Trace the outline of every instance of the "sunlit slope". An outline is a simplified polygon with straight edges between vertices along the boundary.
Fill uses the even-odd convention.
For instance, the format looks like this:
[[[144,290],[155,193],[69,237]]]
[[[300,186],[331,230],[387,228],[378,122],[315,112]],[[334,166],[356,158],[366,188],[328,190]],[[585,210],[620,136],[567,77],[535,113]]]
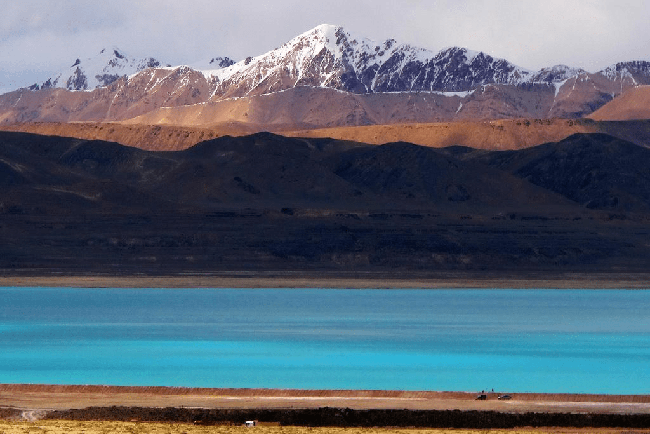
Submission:
[[[432,147],[443,147],[457,145],[489,150],[510,150],[521,149],[545,143],[559,141],[576,133],[591,133],[602,132],[644,146],[650,145],[650,121],[596,122],[588,120],[538,119],[516,119],[479,122],[461,122],[415,123],[310,129],[281,129],[274,131],[286,136],[318,138],[326,137],[372,144],[380,144],[401,141]],[[266,130],[247,123],[232,122],[202,127],[108,123],[29,123],[0,127],[0,130],[26,132],[84,139],[112,141],[146,150],[174,151],[186,149],[200,142],[227,135],[240,136]]]
[[[595,120],[604,121],[622,121],[629,120],[650,119],[650,86],[642,86],[630,89],[608,103],[587,117]]]

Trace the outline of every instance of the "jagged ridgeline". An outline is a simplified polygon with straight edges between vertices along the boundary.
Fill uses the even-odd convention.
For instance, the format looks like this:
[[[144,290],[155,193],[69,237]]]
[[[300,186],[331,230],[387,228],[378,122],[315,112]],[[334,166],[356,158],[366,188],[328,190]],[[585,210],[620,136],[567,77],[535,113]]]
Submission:
[[[93,59],[75,59],[69,68],[34,86],[0,96],[0,123],[34,121],[97,121],[133,119],[142,123],[241,122],[275,126],[289,124],[311,127],[468,119],[580,117],[590,114],[625,91],[650,82],[650,63],[642,61],[620,63],[594,73],[562,65],[531,71],[485,53],[454,47],[435,52],[394,41],[372,41],[337,26],[321,25],[264,54],[248,57],[236,63],[227,57],[212,57],[192,65],[172,66],[152,58],[133,59],[117,48],[106,49]],[[273,118],[271,109],[266,107],[264,97],[285,92],[290,93],[272,103],[275,108],[299,105],[303,110],[281,119]],[[255,108],[250,111],[234,98],[243,98]],[[332,96],[332,90],[352,96],[342,101],[340,96]],[[326,114],[333,106],[341,113],[336,116]],[[397,99],[395,94],[407,94],[408,98]]]

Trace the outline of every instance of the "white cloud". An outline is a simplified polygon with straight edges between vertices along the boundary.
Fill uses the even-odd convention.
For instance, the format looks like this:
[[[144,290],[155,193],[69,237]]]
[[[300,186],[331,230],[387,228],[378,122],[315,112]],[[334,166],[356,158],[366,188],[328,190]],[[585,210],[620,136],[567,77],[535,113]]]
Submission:
[[[650,3],[643,1],[606,1],[580,0],[517,1],[493,0],[489,1],[459,1],[415,2],[412,11],[412,37],[418,44],[426,44],[427,40],[444,46],[458,45],[484,51],[498,57],[503,57],[524,67],[535,69],[559,63],[585,67],[594,70],[618,61],[650,57],[645,50],[639,48],[647,43],[650,32],[645,28],[650,16]],[[634,46],[639,47],[628,51],[630,57],[620,57],[621,48]]]

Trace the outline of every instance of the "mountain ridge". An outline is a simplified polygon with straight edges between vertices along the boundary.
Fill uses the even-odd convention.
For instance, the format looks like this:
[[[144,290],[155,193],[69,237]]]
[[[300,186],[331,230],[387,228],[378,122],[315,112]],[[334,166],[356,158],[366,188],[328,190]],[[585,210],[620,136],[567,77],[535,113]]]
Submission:
[[[227,57],[212,57],[209,62],[198,62],[187,65],[165,65],[172,68],[187,66],[203,73],[208,81],[220,82],[229,81],[252,69],[268,71],[269,59],[282,60],[282,67],[286,67],[288,57],[292,58],[292,66],[297,76],[294,85],[311,85],[304,66],[317,60],[326,61],[321,67],[325,69],[335,64],[343,68],[342,72],[323,71],[317,85],[353,92],[437,91],[456,92],[467,91],[485,84],[558,83],[568,78],[585,74],[601,74],[613,80],[630,79],[635,85],[648,80],[650,62],[639,60],[615,63],[594,73],[575,67],[556,65],[534,71],[515,65],[503,58],[495,58],[488,54],[457,46],[446,47],[437,52],[403,43],[399,43],[394,39],[378,42],[352,33],[340,26],[322,24],[295,37],[279,47],[257,56],[251,56],[237,62]],[[64,71],[50,78],[41,85],[35,84],[33,88],[63,87],[72,90],[86,90],[107,85],[114,81],[96,79],[85,87],[70,85],[78,73],[75,67],[90,63],[97,71],[90,71],[88,79],[100,76],[99,72],[113,75],[121,69],[126,72],[120,76],[132,75],[147,68],[164,67],[161,62],[151,57],[139,59],[128,58],[117,46],[102,50],[97,57],[81,61],[77,59],[70,69],[72,73],[66,77]],[[402,82],[394,79],[390,69],[399,70]],[[254,89],[249,87],[247,95]],[[268,80],[268,73],[263,76]]]
[[[538,118],[580,118],[590,114],[629,89],[650,84],[650,61],[621,62],[596,73],[561,65],[530,71],[490,55],[457,47],[446,48],[437,53],[389,39],[379,43],[353,34],[338,26],[321,25],[294,38],[274,50],[236,62],[226,57],[214,57],[198,65],[164,66],[154,58],[132,59],[116,48],[105,50],[95,59],[74,62],[70,68],[39,85],[0,95],[0,123],[44,121],[51,122],[89,121],[123,121],[149,114],[149,124],[171,124],[166,113],[154,114],[162,109],[175,108],[179,111],[200,110],[207,104],[226,104],[222,116],[214,118],[214,124],[233,121],[248,123],[250,113],[242,108],[238,119],[233,119],[229,106],[245,97],[249,100],[244,104],[260,105],[258,98],[292,92],[292,96],[276,100],[280,108],[289,109],[302,97],[303,119],[295,120],[301,125],[312,125],[316,128],[335,126],[407,122],[433,122],[457,120],[533,117]],[[334,119],[327,120],[329,91],[350,95],[345,102]],[[394,116],[377,115],[388,105],[394,104],[395,95],[408,95]],[[183,125],[195,125],[201,114],[190,114]],[[262,129],[273,129],[283,125],[273,122],[263,125]],[[299,89],[311,89],[307,94]]]
[[[148,68],[162,67],[162,63],[152,57],[139,59],[127,57],[118,47],[103,48],[97,56],[82,60],[78,57],[69,68],[54,75],[41,84],[35,84],[29,87],[30,90],[36,90],[54,88],[62,88],[73,91],[88,90],[109,85],[121,77],[132,75]]]

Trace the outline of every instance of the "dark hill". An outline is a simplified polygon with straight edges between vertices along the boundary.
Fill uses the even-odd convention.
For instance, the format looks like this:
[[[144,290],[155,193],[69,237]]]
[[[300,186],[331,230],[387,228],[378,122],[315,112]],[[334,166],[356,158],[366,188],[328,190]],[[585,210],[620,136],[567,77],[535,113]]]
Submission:
[[[604,134],[576,134],[556,143],[550,143],[519,151],[492,152],[484,154],[476,159],[496,168],[507,171],[536,185],[558,193],[588,208],[624,211],[650,211],[650,149]]]
[[[160,194],[170,195],[185,203],[195,203],[204,206],[229,204],[265,206],[348,207],[354,203],[358,193],[355,187],[337,176],[323,163],[323,159],[342,150],[362,145],[327,139],[300,139],[288,138],[268,133],[260,133],[244,137],[224,137],[201,143],[184,151],[171,153],[178,165],[166,173],[152,189]]]
[[[402,142],[376,146],[326,139],[287,138],[267,133],[238,138],[222,137],[179,152],[149,152],[113,143],[15,133],[0,133],[0,268],[4,274],[172,274],[252,272],[374,273],[394,277],[430,276],[442,272],[514,275],[606,271],[644,271],[650,268],[650,229],[648,225],[648,150],[607,136],[573,136],[566,140],[516,152],[484,152],[461,148],[437,150]]]
[[[129,185],[129,173],[140,173],[139,161],[149,153],[114,143],[18,133],[0,133],[0,161],[4,165],[2,178],[9,184],[0,193],[0,200],[5,208],[28,213],[36,212],[52,214],[63,214],[106,211],[137,212],[158,207],[162,209],[169,208],[169,204]]]
[[[562,198],[511,175],[472,161],[465,161],[429,148],[403,143],[373,146],[327,139],[296,139],[265,133],[242,137],[224,137],[201,143],[182,152],[151,152],[107,142],[37,136],[10,136],[18,133],[4,133],[9,136],[2,151],[7,158],[30,173],[28,185],[39,190],[58,189],[62,186],[75,186],[66,190],[83,197],[101,197],[103,206],[114,200],[114,206],[180,207],[194,209],[222,208],[226,206],[327,208],[346,209],[405,209],[434,207],[438,210],[462,212],[493,212],[507,209],[532,211],[571,208],[571,204]],[[23,173],[6,173],[6,182],[27,182]]]
[[[439,210],[455,209],[479,213],[494,209],[525,209],[532,212],[541,209],[548,210],[571,206],[568,202],[559,197],[520,180],[503,171],[493,169],[472,161],[461,160],[452,155],[430,148],[399,142],[376,147],[355,149],[338,155],[335,170],[336,174],[361,189],[368,190],[379,197],[392,198],[397,203],[417,202],[422,206],[434,206]]]

